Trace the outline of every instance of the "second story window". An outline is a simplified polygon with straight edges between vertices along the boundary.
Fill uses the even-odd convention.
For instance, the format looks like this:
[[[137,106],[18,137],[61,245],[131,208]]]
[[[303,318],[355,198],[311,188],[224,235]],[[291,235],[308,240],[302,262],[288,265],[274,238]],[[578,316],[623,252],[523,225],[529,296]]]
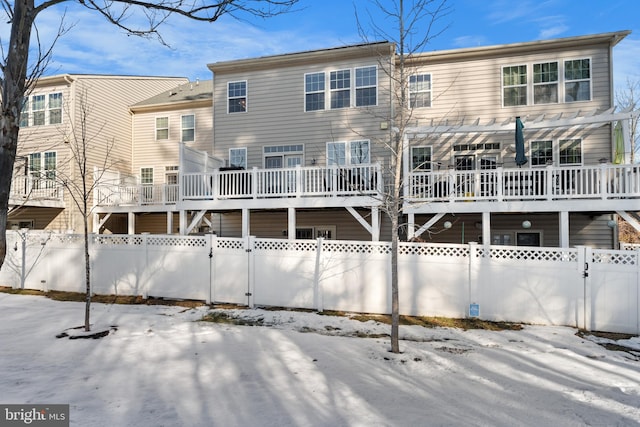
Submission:
[[[325,110],[325,73],[320,72],[318,73],[305,74],[305,111]]]
[[[36,95],[32,97],[31,104],[31,113],[33,120],[33,126],[39,126],[45,124],[45,99],[46,101],[45,95]]]
[[[538,63],[533,65],[534,104],[541,104],[558,103],[558,62],[549,62],[547,63]]]
[[[581,139],[567,139],[559,141],[559,165],[578,165],[582,164],[582,160]]]
[[[48,95],[49,124],[58,124],[62,123],[62,93],[53,93]]]
[[[167,140],[169,136],[169,117],[157,117],[155,120],[155,140]]]
[[[432,151],[431,147],[411,147],[411,162],[413,171],[424,171],[431,170],[432,160],[431,162],[432,155]]]
[[[232,113],[247,112],[247,81],[239,81],[237,82],[228,82],[228,113]]]
[[[514,106],[527,105],[527,78],[526,65],[520,65],[516,66],[509,66],[503,67],[502,72],[503,100],[503,106]]]
[[[369,106],[375,106],[377,103],[377,66],[368,66],[370,67],[355,68],[355,97],[356,95],[355,103],[356,107]]]
[[[53,92],[55,93],[33,95],[33,96],[24,98],[22,108],[20,119],[20,127],[34,126],[53,125],[62,124],[62,103],[63,97],[61,92]]]
[[[564,76],[565,102],[587,101],[591,100],[591,78],[590,59],[579,59],[577,60],[569,60],[564,62]]]
[[[247,148],[230,148],[229,151],[229,167],[233,167],[246,169],[247,165]]]
[[[350,70],[344,70],[332,71],[330,74],[330,81],[331,101],[330,108],[333,109],[346,108],[350,107],[350,102],[351,94],[350,90],[351,84],[351,75]]]
[[[181,118],[181,142],[191,142],[195,140],[195,115],[183,115]]]
[[[531,151],[530,160],[532,166],[544,166],[553,162],[553,146],[552,141],[548,140],[542,140],[538,141],[531,141]]]
[[[33,153],[29,154],[29,163],[28,168],[30,177],[33,179],[33,185],[35,189],[52,188],[55,186],[57,163],[56,157],[56,152],[44,152],[40,153]]]
[[[431,74],[420,74],[418,75],[413,75],[409,77],[409,98],[410,108],[414,108],[431,107]]]

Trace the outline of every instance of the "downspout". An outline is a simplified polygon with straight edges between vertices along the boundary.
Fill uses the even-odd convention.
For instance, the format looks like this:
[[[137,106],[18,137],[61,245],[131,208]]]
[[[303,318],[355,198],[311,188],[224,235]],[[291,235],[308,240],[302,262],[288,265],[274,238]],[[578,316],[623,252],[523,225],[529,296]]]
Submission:
[[[75,80],[68,73],[63,76],[64,81],[68,84],[69,90],[69,96],[68,111],[70,130],[75,136],[75,111],[76,89],[74,84]],[[75,224],[73,212],[73,209],[67,209],[67,201],[65,200],[67,197],[66,190],[63,195],[63,202],[65,207],[65,211],[67,219],[67,230],[75,230]],[[70,173],[72,181],[75,182],[76,177],[75,174],[75,168],[71,167]]]

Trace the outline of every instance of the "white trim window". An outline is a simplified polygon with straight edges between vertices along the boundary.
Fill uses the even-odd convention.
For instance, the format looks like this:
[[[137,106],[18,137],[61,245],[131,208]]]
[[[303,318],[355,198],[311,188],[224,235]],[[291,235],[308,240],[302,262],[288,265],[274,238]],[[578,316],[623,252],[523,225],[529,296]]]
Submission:
[[[46,121],[45,122],[46,108],[45,110],[46,102],[46,95],[35,95],[31,97],[31,106],[32,126],[38,126],[45,125]]]
[[[536,140],[530,142],[531,153],[530,154],[531,166],[545,166],[548,164],[553,163],[553,142],[550,140]]]
[[[247,111],[247,81],[242,81],[228,82],[227,98],[228,104],[228,113],[242,113]]]
[[[47,152],[29,153],[29,162],[28,166],[29,174],[33,181],[33,185],[35,189],[46,188],[54,188],[55,186],[57,163],[57,154],[54,150]]]
[[[63,96],[62,92],[56,92],[47,94],[40,94],[24,97],[20,118],[20,127],[34,126],[55,125],[62,123],[62,118]]]
[[[411,167],[413,171],[430,171],[432,168],[432,147],[428,146],[417,146],[415,147],[411,147]]]
[[[325,109],[325,72],[319,72],[317,73],[309,73],[305,74],[305,111],[316,111]]]
[[[62,122],[62,92],[57,92],[55,93],[50,93],[48,97],[48,114],[49,118],[48,122],[50,125],[61,124]]]
[[[140,170],[140,184],[145,185],[152,185],[154,181],[154,168],[152,167],[142,167]]]
[[[431,74],[421,74],[411,75],[409,78],[409,104],[410,108],[416,108],[431,107],[431,94],[432,90],[431,83]]]
[[[582,164],[582,139],[563,139],[559,141],[559,163],[561,166],[580,165]]]
[[[591,101],[591,61],[587,58],[582,59],[570,60],[564,61],[564,80],[565,102],[570,103],[570,102],[587,101]]]
[[[502,67],[503,107],[527,105],[527,65],[516,65],[514,66],[506,66]]]
[[[351,72],[349,69],[330,71],[330,108],[335,109],[346,108],[350,107],[351,95]]]
[[[357,140],[359,141],[339,142],[327,142],[327,165],[330,166],[336,165],[340,166],[350,164],[348,165],[369,164],[370,162],[370,142],[367,140]]]
[[[263,147],[264,159],[264,166],[266,169],[281,168],[292,168],[302,164],[304,152],[304,148],[302,144],[294,144],[290,145],[270,146]]]
[[[169,136],[169,117],[165,116],[161,117],[155,117],[155,140],[168,140]]]
[[[189,115],[185,115],[181,116],[181,142],[191,142],[195,141],[195,115],[191,114]]]
[[[534,104],[547,104],[558,103],[558,85],[559,77],[558,62],[548,62],[544,63],[537,63],[533,64],[533,86]]]
[[[247,148],[229,148],[229,166],[232,167],[247,169]]]
[[[355,107],[373,106],[377,105],[377,66],[368,66],[366,67],[355,68]]]

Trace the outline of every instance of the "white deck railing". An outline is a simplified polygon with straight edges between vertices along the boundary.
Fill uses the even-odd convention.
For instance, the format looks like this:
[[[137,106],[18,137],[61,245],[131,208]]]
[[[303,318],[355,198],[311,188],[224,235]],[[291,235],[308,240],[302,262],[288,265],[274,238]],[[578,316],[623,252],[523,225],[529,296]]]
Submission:
[[[94,192],[94,205],[99,206],[140,205],[160,205],[175,204],[178,200],[178,185],[149,185],[145,184],[133,185],[118,185],[111,184],[107,185],[98,185]]]
[[[42,179],[22,175],[24,176],[14,176],[12,180],[11,193],[10,195],[12,199],[21,199],[35,201],[49,200],[62,201],[64,192],[62,184],[53,179]]]
[[[379,194],[382,190],[381,167],[377,164],[319,167],[301,167],[278,169],[263,169],[215,171],[208,173],[188,173],[180,175],[181,185],[98,185],[95,194],[95,204],[101,206],[162,204],[172,204],[179,200],[218,200],[243,199],[305,197],[358,196]]]
[[[604,164],[591,166],[554,167],[506,169],[502,168],[484,170],[466,171],[453,170],[410,173],[407,192],[409,201],[417,202],[458,201],[490,201],[529,200],[590,199],[633,198],[640,197],[640,164],[628,165],[613,165]]]

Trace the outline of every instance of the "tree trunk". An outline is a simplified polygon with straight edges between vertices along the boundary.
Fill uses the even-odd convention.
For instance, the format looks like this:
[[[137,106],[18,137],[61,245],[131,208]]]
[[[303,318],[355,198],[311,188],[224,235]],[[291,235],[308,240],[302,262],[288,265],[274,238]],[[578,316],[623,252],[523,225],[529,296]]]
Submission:
[[[4,262],[6,254],[6,234],[9,198],[14,164],[16,155],[21,109],[26,86],[28,55],[31,30],[35,15],[33,0],[16,0],[11,28],[10,40],[7,50],[7,55],[1,89],[2,109],[0,120],[0,268]]]

